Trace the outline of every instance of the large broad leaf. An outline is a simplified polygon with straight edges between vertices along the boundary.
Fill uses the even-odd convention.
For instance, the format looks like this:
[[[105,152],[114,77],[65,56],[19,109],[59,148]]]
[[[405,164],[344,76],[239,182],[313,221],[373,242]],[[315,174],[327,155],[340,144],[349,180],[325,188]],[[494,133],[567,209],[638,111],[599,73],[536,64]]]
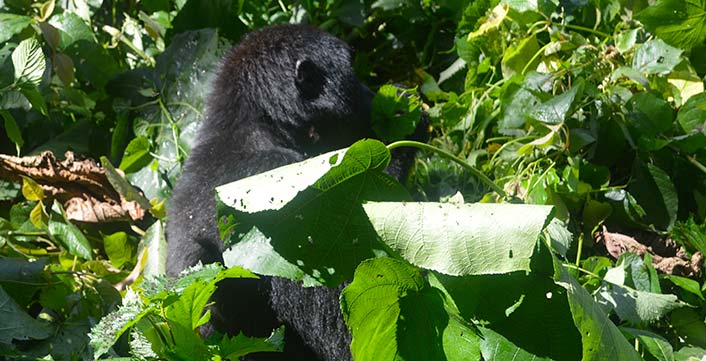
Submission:
[[[79,41],[96,42],[94,36],[93,32],[89,24],[88,24],[75,13],[71,12],[64,12],[51,17],[49,23],[56,28],[59,32],[60,37],[59,46],[57,50],[61,50],[65,49]]]
[[[31,317],[0,287],[0,344],[10,344],[14,340],[42,339],[49,337],[52,333],[52,329],[49,323],[39,321]]]
[[[5,42],[21,31],[29,25],[31,21],[31,18],[27,16],[13,14],[7,13],[2,13],[0,16],[0,44]]]
[[[667,44],[659,39],[647,41],[636,50],[632,63],[632,67],[645,73],[650,74],[654,74],[665,75],[672,71],[681,60],[680,56],[683,51]]]
[[[659,0],[653,5],[648,7],[635,17],[644,24],[646,28],[668,43],[676,47],[687,50],[703,43],[706,38],[706,0]]]
[[[380,258],[364,261],[356,270],[353,282],[341,294],[341,306],[345,320],[353,336],[351,350],[355,360],[479,360],[479,337],[473,329],[462,323],[443,293],[439,290],[430,286],[418,270],[400,261],[388,258]]]
[[[584,361],[601,360],[641,360],[641,358],[616,326],[610,320],[601,307],[591,296],[563,267],[555,258],[554,264],[555,270],[555,282],[567,290],[567,296],[575,325],[579,329],[582,339]]]
[[[540,233],[548,222],[553,207],[534,205],[496,204],[466,204],[422,203],[368,202],[364,206],[366,212],[382,241],[408,261],[420,267],[451,275],[471,275],[504,273],[523,270],[529,271],[530,258]]]
[[[484,320],[484,325],[503,337],[495,336],[481,341],[481,348],[485,358],[492,354],[498,360],[503,360],[504,351],[516,351],[520,354],[530,353],[536,356],[559,360],[578,360],[581,355],[581,337],[572,320],[568,300],[564,296],[565,290],[559,286],[541,269],[545,267],[534,260],[543,259],[541,251],[533,256],[533,272],[514,272],[509,274],[474,276],[449,276],[429,273],[429,281],[432,286],[443,290],[456,306],[461,317],[465,320]],[[497,344],[499,348],[497,353],[489,352],[493,344]],[[548,249],[541,247],[542,252],[549,253]],[[480,330],[485,337],[490,337],[485,331]]]
[[[706,348],[706,326],[701,315],[695,311],[689,308],[681,308],[672,312],[670,316],[671,324],[679,338],[685,340],[685,343],[703,348]]]
[[[678,301],[676,295],[668,294],[660,294],[636,290],[630,288],[613,285],[611,288],[604,284],[598,291],[597,297],[604,303],[615,310],[620,319],[628,322],[634,325],[647,324],[659,320],[671,311],[677,308],[685,306],[685,304]]]
[[[381,172],[389,162],[391,154],[383,144],[374,140],[364,140],[354,144],[343,155],[341,151],[329,153],[300,163],[289,165],[217,188],[220,225],[225,240],[232,236],[237,243],[223,255],[227,266],[242,266],[260,274],[284,277],[298,281],[304,280],[306,285],[336,285],[351,278],[356,266],[363,260],[385,253],[362,207],[362,202],[370,200],[407,200],[409,196],[404,188],[390,176]]]
[[[323,154],[300,162],[287,165],[216,188],[218,198],[224,205],[246,213],[255,213],[268,210],[278,210],[291,201],[297,194],[313,184],[334,167],[339,165],[343,159],[347,149],[343,149]]]

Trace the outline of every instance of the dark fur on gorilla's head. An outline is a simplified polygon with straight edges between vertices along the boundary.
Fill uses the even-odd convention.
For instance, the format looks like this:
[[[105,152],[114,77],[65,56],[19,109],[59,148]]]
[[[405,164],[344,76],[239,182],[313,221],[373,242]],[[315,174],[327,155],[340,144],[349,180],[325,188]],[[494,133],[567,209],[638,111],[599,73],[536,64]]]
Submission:
[[[220,72],[215,80],[208,104],[209,110],[204,124],[209,130],[242,133],[242,122],[268,122],[271,139],[266,140],[307,154],[348,146],[354,141],[370,134],[369,112],[372,93],[358,81],[351,67],[352,50],[342,41],[316,28],[298,25],[282,25],[263,29],[250,33],[225,57]]]
[[[316,153],[348,146],[354,141],[370,135],[370,104],[372,93],[358,81],[351,68],[351,49],[340,40],[318,29],[299,25],[282,25],[262,29],[249,34],[227,54],[213,82],[202,124],[180,180],[175,188],[168,214],[167,233],[167,272],[172,275],[198,263],[222,262],[223,244],[217,233],[215,202],[213,189],[218,186],[290,163],[300,161]],[[323,288],[306,289],[286,280],[264,278],[260,280],[228,280],[220,283],[215,295],[211,326],[222,332],[236,333],[240,331],[252,336],[266,336],[282,322],[287,326],[285,354],[256,355],[253,359],[310,360],[316,358],[330,360],[350,360],[350,336],[343,322],[338,302],[340,291]]]

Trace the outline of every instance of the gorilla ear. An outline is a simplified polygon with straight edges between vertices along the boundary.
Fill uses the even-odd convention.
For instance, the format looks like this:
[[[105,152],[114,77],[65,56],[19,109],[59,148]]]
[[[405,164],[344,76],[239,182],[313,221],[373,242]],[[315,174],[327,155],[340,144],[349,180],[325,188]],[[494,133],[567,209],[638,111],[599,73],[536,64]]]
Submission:
[[[296,86],[304,99],[309,100],[316,99],[323,91],[325,81],[324,72],[314,63],[307,59],[296,61]]]

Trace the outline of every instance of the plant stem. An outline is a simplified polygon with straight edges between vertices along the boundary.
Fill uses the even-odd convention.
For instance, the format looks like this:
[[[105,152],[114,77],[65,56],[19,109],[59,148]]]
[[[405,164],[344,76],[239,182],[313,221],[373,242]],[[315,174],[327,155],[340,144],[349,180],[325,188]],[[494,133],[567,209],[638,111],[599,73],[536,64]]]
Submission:
[[[493,182],[493,181],[480,171],[473,167],[463,160],[450,153],[427,144],[415,141],[406,140],[391,143],[387,147],[389,151],[399,147],[412,147],[434,152],[442,157],[455,162],[473,174],[490,187],[494,191],[502,197],[506,199],[507,195],[502,188]]]

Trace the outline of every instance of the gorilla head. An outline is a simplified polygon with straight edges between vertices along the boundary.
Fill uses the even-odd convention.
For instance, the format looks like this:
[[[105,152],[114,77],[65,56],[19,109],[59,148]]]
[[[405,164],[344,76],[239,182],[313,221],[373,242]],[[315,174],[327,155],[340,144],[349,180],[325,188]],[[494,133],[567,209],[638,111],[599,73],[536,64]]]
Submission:
[[[232,134],[232,127],[241,127],[240,122],[253,121],[270,125],[270,140],[278,145],[299,151],[308,155],[348,146],[354,141],[370,135],[370,101],[373,94],[358,81],[351,67],[352,50],[344,42],[316,28],[293,25],[283,25],[262,29],[248,34],[239,45],[233,48],[226,57],[215,81],[208,105],[210,109],[205,122],[214,124],[221,130]]]

